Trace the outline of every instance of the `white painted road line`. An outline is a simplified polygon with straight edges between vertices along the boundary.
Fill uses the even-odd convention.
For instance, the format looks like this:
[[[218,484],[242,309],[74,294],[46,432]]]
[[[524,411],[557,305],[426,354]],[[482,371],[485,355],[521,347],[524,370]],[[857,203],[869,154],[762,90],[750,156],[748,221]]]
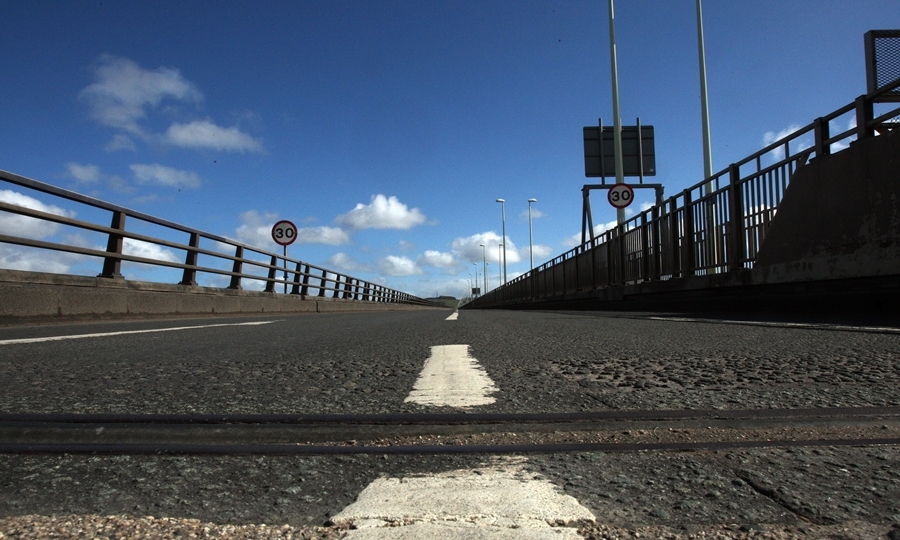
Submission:
[[[219,324],[178,327],[154,329],[100,333],[82,334],[59,336],[54,336],[35,338],[0,340],[0,345],[16,344],[35,343],[76,339],[134,334],[187,330],[231,326],[255,326],[273,323],[279,321],[261,321],[259,322],[254,322]]]
[[[458,312],[455,312],[448,317],[445,320],[449,321],[453,321],[458,319]]]
[[[822,330],[862,332],[870,332],[900,334],[900,328],[884,327],[856,326],[836,324],[818,323],[802,323],[780,322],[754,321],[726,320],[695,318],[671,317],[658,317],[652,316],[647,318],[651,320],[674,322],[685,322],[719,324],[751,326],[755,326],[777,328],[790,328]]]
[[[331,518],[334,523],[356,526],[345,538],[353,540],[420,539],[424,540],[467,539],[512,540],[581,539],[575,527],[555,526],[558,522],[571,523],[595,520],[595,516],[572,497],[561,493],[555,485],[540,475],[525,470],[526,459],[521,457],[496,459],[494,463],[477,469],[461,469],[424,477],[378,478],[362,491],[356,501]]]
[[[431,354],[405,402],[412,402],[424,405],[464,408],[492,403],[496,401],[490,394],[497,391],[496,386],[475,358],[468,354],[468,345],[445,345],[431,347]]]

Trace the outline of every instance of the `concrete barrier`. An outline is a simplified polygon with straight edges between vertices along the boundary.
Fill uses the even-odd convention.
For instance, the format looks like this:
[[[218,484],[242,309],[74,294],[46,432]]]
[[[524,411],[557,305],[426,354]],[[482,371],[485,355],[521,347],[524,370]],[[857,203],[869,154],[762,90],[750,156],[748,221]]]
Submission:
[[[891,133],[854,142],[846,150],[816,159],[796,171],[772,222],[753,269],[753,282],[758,283],[780,283],[900,275],[900,130],[895,129]]]
[[[78,319],[159,316],[279,313],[311,313],[437,309],[432,307],[338,299],[194,286],[175,285],[115,279],[8,270],[0,270],[0,324],[25,321],[74,320]]]

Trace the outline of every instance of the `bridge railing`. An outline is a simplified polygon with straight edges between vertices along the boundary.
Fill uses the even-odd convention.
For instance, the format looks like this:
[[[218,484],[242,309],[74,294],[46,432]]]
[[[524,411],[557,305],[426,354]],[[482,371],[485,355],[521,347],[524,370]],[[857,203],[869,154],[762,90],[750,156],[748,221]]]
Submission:
[[[802,127],[797,129],[755,153],[609,230],[472,301],[468,307],[491,307],[532,302],[598,288],[697,275],[709,275],[753,267],[772,220],[795,171],[811,159],[843,150],[852,142],[900,128],[900,108],[887,107],[900,87],[898,80]]]
[[[287,290],[289,294],[313,297],[374,302],[435,305],[431,302],[406,293],[318,266],[241,243],[225,237],[205,232],[8,172],[0,170],[0,181],[58,197],[106,213],[109,226],[90,221],[76,219],[64,211],[54,213],[0,201],[0,217],[39,220],[38,228],[54,228],[60,225],[104,239],[107,247],[93,245],[74,234],[67,243],[49,241],[24,235],[7,235],[0,228],[0,243],[70,254],[95,260],[100,278],[123,279],[122,266],[124,262],[174,269],[181,274],[180,285],[197,286],[198,273],[224,277],[228,289],[241,289],[248,280],[261,284],[264,291],[273,293]],[[140,228],[158,231],[158,236],[139,233]],[[30,269],[53,271],[50,267]]]

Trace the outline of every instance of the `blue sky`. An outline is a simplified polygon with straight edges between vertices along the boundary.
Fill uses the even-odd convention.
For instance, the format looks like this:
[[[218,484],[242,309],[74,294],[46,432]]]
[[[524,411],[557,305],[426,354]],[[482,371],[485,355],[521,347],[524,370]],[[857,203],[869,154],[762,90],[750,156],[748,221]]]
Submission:
[[[300,240],[289,248],[290,256],[419,295],[462,295],[476,267],[480,273],[485,243],[491,289],[497,285],[502,197],[505,202],[509,278],[529,270],[528,198],[538,199],[532,207],[536,265],[569,250],[581,229],[581,185],[597,181],[583,177],[582,127],[612,120],[607,1],[285,1],[253,2],[45,1],[5,0],[0,3],[0,168],[207,231],[276,251],[268,231],[278,219],[292,219],[301,229]],[[894,0],[707,0],[703,5],[714,169],[719,170],[759,149],[774,135],[827,114],[866,92],[863,33],[900,25],[900,4]],[[640,121],[655,127],[657,177],[669,196],[703,180],[695,1],[691,0],[617,1],[616,18],[621,114],[625,126]],[[0,266],[96,274],[97,268],[0,245]],[[90,214],[47,197],[0,184],[0,198],[86,218]],[[594,223],[614,221],[614,210],[599,195],[594,198]],[[0,232],[29,234],[21,220],[0,219]],[[137,266],[129,278],[161,279]],[[634,209],[652,200],[652,191],[639,192]]]

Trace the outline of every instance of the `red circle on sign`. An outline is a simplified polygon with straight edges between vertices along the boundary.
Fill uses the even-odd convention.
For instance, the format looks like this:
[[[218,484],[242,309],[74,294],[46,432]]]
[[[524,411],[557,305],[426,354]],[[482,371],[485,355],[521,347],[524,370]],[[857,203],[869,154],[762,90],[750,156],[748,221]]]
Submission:
[[[626,184],[617,184],[608,190],[608,199],[610,204],[617,209],[622,209],[630,205],[634,199],[634,192],[632,187]]]
[[[291,221],[285,220],[281,220],[273,226],[271,234],[273,239],[277,244],[285,246],[292,244],[297,239],[297,228]]]

